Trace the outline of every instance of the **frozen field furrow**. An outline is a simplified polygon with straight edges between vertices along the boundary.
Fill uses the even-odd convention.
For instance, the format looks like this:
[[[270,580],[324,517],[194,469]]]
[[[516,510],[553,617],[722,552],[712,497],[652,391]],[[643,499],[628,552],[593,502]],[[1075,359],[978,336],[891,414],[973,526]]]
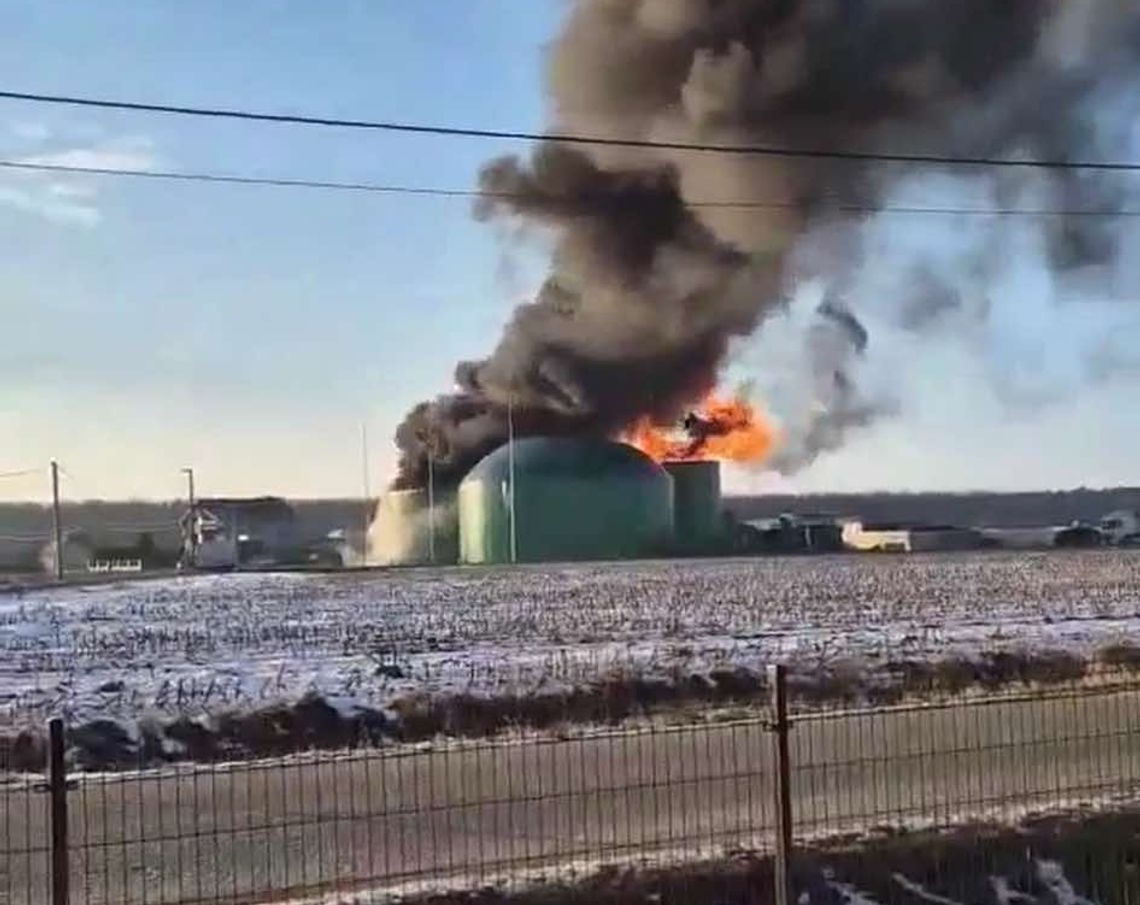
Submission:
[[[1126,552],[1069,554],[811,558],[526,567],[515,570],[427,570],[346,574],[257,574],[205,576],[0,594],[0,723],[40,723],[50,713],[62,712],[73,720],[207,714],[296,699],[310,691],[345,704],[382,708],[408,693],[524,694],[585,684],[616,672],[666,678],[741,666],[757,670],[779,658],[806,672],[824,665],[875,671],[892,662],[977,654],[997,650],[1063,650],[1083,656],[1135,637],[1140,626],[1140,555]]]

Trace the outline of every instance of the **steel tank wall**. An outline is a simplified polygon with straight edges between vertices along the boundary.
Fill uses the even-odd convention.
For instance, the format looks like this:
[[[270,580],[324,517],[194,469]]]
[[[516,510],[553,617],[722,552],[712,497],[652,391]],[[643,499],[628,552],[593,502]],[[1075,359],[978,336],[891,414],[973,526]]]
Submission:
[[[711,548],[722,540],[724,533],[722,507],[720,463],[713,461],[680,461],[665,463],[665,469],[673,479],[674,503],[674,523],[678,548],[682,550],[701,550]]]
[[[398,565],[455,564],[458,560],[458,515],[454,492],[435,490],[433,507],[428,506],[428,492],[423,489],[389,492],[380,498],[368,535],[368,565]],[[432,531],[434,521],[434,559]]]
[[[515,504],[517,560],[521,562],[622,559],[657,555],[668,549],[673,537],[672,479],[662,468],[640,452],[622,444],[574,438],[529,438],[515,442]],[[511,562],[510,485],[510,454],[505,447],[484,458],[459,487],[460,560],[471,565]]]

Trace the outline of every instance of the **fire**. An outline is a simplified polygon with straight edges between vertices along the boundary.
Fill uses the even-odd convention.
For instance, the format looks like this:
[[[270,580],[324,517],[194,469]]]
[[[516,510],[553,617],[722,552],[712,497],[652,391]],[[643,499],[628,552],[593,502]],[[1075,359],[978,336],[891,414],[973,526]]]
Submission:
[[[723,398],[710,395],[683,422],[681,431],[660,427],[647,418],[640,419],[627,433],[625,440],[657,461],[676,461],[710,459],[739,462],[760,462],[767,456],[774,444],[775,434],[761,411],[742,398]]]

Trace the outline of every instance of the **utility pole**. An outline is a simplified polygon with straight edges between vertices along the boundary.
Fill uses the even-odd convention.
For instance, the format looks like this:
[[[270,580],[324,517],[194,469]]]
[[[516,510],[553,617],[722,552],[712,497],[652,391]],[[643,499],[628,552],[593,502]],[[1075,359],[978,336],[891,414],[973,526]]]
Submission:
[[[195,505],[195,495],[194,472],[193,467],[183,467],[180,471],[187,476],[188,492],[188,508],[192,511]]]
[[[54,555],[55,578],[61,582],[64,577],[64,562],[63,535],[59,491],[59,467],[57,461],[53,459],[50,463],[52,498],[52,525],[55,557]]]
[[[196,501],[195,496],[194,471],[193,467],[182,467],[181,471],[187,479],[188,506],[184,521],[180,523],[185,525],[184,529],[189,538],[189,551],[187,551],[184,542],[182,557],[189,555],[189,561],[187,565],[194,565],[196,558],[197,534],[196,526],[194,522],[194,509]]]

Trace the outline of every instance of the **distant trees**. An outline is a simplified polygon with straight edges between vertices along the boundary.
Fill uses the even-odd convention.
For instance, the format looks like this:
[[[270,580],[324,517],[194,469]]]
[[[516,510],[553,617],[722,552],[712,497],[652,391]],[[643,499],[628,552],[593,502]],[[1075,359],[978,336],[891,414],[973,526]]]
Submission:
[[[1115,510],[1140,510],[1140,488],[1086,489],[1005,494],[997,493],[892,493],[730,497],[725,506],[740,521],[778,517],[783,514],[857,516],[867,523],[910,523],[1004,527],[1070,525],[1075,521],[1096,522],[1104,515]],[[177,553],[181,542],[177,521],[186,508],[183,501],[150,502],[138,501],[117,502],[89,501],[63,504],[64,527],[83,530],[98,546],[141,545],[151,554]],[[316,541],[336,529],[358,529],[362,522],[362,504],[358,499],[301,500],[293,503],[299,537],[306,542]],[[0,535],[49,538],[51,529],[50,508],[36,503],[0,503]]]
[[[1102,490],[1079,489],[1075,490],[1011,493],[914,493],[828,494],[801,496],[760,496],[732,498],[726,501],[728,508],[741,520],[774,518],[783,513],[857,516],[867,523],[916,524],[940,524],[962,526],[1015,527],[1071,525],[1074,521],[1097,522],[1106,513],[1120,509],[1140,509],[1140,488],[1131,487]]]

